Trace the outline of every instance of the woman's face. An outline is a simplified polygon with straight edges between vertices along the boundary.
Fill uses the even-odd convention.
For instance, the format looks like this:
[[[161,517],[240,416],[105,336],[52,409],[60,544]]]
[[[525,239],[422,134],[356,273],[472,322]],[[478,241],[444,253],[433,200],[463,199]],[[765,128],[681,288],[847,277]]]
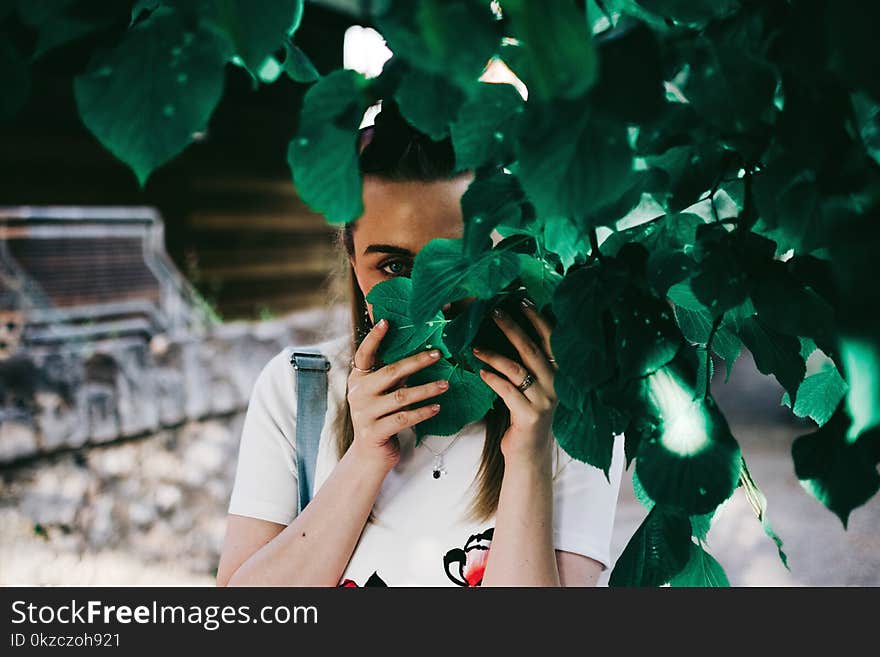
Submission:
[[[460,203],[461,198],[473,178],[473,174],[469,172],[447,181],[423,182],[393,182],[366,175],[363,182],[364,213],[356,221],[352,232],[354,255],[349,258],[362,291],[365,297],[375,284],[396,276],[409,276],[416,255],[426,243],[435,238],[461,238],[463,234],[463,219]],[[443,309],[449,317],[456,311],[448,306]],[[373,321],[372,305],[367,301],[368,312]]]

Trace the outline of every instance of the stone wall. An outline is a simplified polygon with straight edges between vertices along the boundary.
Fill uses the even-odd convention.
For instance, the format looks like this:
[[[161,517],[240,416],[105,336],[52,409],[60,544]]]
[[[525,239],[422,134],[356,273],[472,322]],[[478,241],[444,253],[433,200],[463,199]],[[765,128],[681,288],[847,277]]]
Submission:
[[[234,476],[240,432],[253,383],[264,364],[286,345],[315,343],[348,326],[343,308],[296,313],[280,319],[258,322],[236,322],[219,325],[202,338],[177,341],[158,335],[149,345],[115,344],[95,345],[91,352],[30,356],[30,361],[3,365],[6,403],[0,433],[0,584],[212,584],[225,526],[225,511]]]

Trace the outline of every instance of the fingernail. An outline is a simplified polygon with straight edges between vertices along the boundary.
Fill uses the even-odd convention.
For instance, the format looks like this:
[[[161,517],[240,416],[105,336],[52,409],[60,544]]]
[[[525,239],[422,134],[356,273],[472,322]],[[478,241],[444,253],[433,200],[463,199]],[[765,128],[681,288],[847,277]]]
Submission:
[[[440,405],[438,404],[432,404],[431,406],[431,410],[435,412],[439,411],[440,407]]]
[[[477,347],[473,347],[472,349],[473,353],[480,353],[481,350]]]
[[[442,388],[446,388],[449,386],[449,382],[446,380],[439,380],[437,383],[438,387]]]
[[[528,297],[523,297],[520,301],[522,307],[525,308],[533,308],[535,307],[535,303]]]
[[[428,355],[432,358],[438,358],[440,354],[439,350],[434,349],[436,350],[431,350]]]
[[[387,322],[385,318],[383,318],[378,321],[376,325],[376,326],[380,328],[384,328],[387,324]]]
[[[504,313],[499,306],[492,309],[492,314],[496,317],[500,318],[504,316]]]

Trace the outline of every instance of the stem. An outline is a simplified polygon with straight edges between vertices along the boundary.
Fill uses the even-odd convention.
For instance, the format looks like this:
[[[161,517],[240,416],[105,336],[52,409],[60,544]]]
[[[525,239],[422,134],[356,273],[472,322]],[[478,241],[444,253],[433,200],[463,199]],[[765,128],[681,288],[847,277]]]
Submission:
[[[704,400],[708,399],[710,392],[711,370],[711,347],[713,340],[725,313],[723,313],[714,319],[707,341],[706,348],[706,377],[704,393]]]
[[[587,262],[591,262],[595,259],[597,259],[601,262],[603,259],[598,243],[598,238],[597,233],[595,228],[592,228],[589,233],[589,238],[591,246],[591,252]]]
[[[737,226],[737,230],[744,232],[751,229],[756,219],[752,191],[752,178],[753,174],[751,168],[747,168],[743,179],[744,185],[744,191],[743,208]]]
[[[761,522],[763,519],[763,513],[758,499],[755,494],[756,485],[753,480],[748,470],[744,457],[741,455],[741,471],[740,478],[747,500],[752,507],[754,512]]]

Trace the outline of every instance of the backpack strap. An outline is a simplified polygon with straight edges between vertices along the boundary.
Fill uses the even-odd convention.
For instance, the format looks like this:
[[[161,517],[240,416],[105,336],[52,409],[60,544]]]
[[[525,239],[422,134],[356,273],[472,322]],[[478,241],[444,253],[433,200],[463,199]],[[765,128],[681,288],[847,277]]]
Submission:
[[[298,514],[310,502],[319,443],[327,408],[327,394],[329,361],[322,353],[315,353],[294,351],[290,357],[290,362],[296,371],[297,405],[296,434],[295,438],[296,448],[298,491]]]

